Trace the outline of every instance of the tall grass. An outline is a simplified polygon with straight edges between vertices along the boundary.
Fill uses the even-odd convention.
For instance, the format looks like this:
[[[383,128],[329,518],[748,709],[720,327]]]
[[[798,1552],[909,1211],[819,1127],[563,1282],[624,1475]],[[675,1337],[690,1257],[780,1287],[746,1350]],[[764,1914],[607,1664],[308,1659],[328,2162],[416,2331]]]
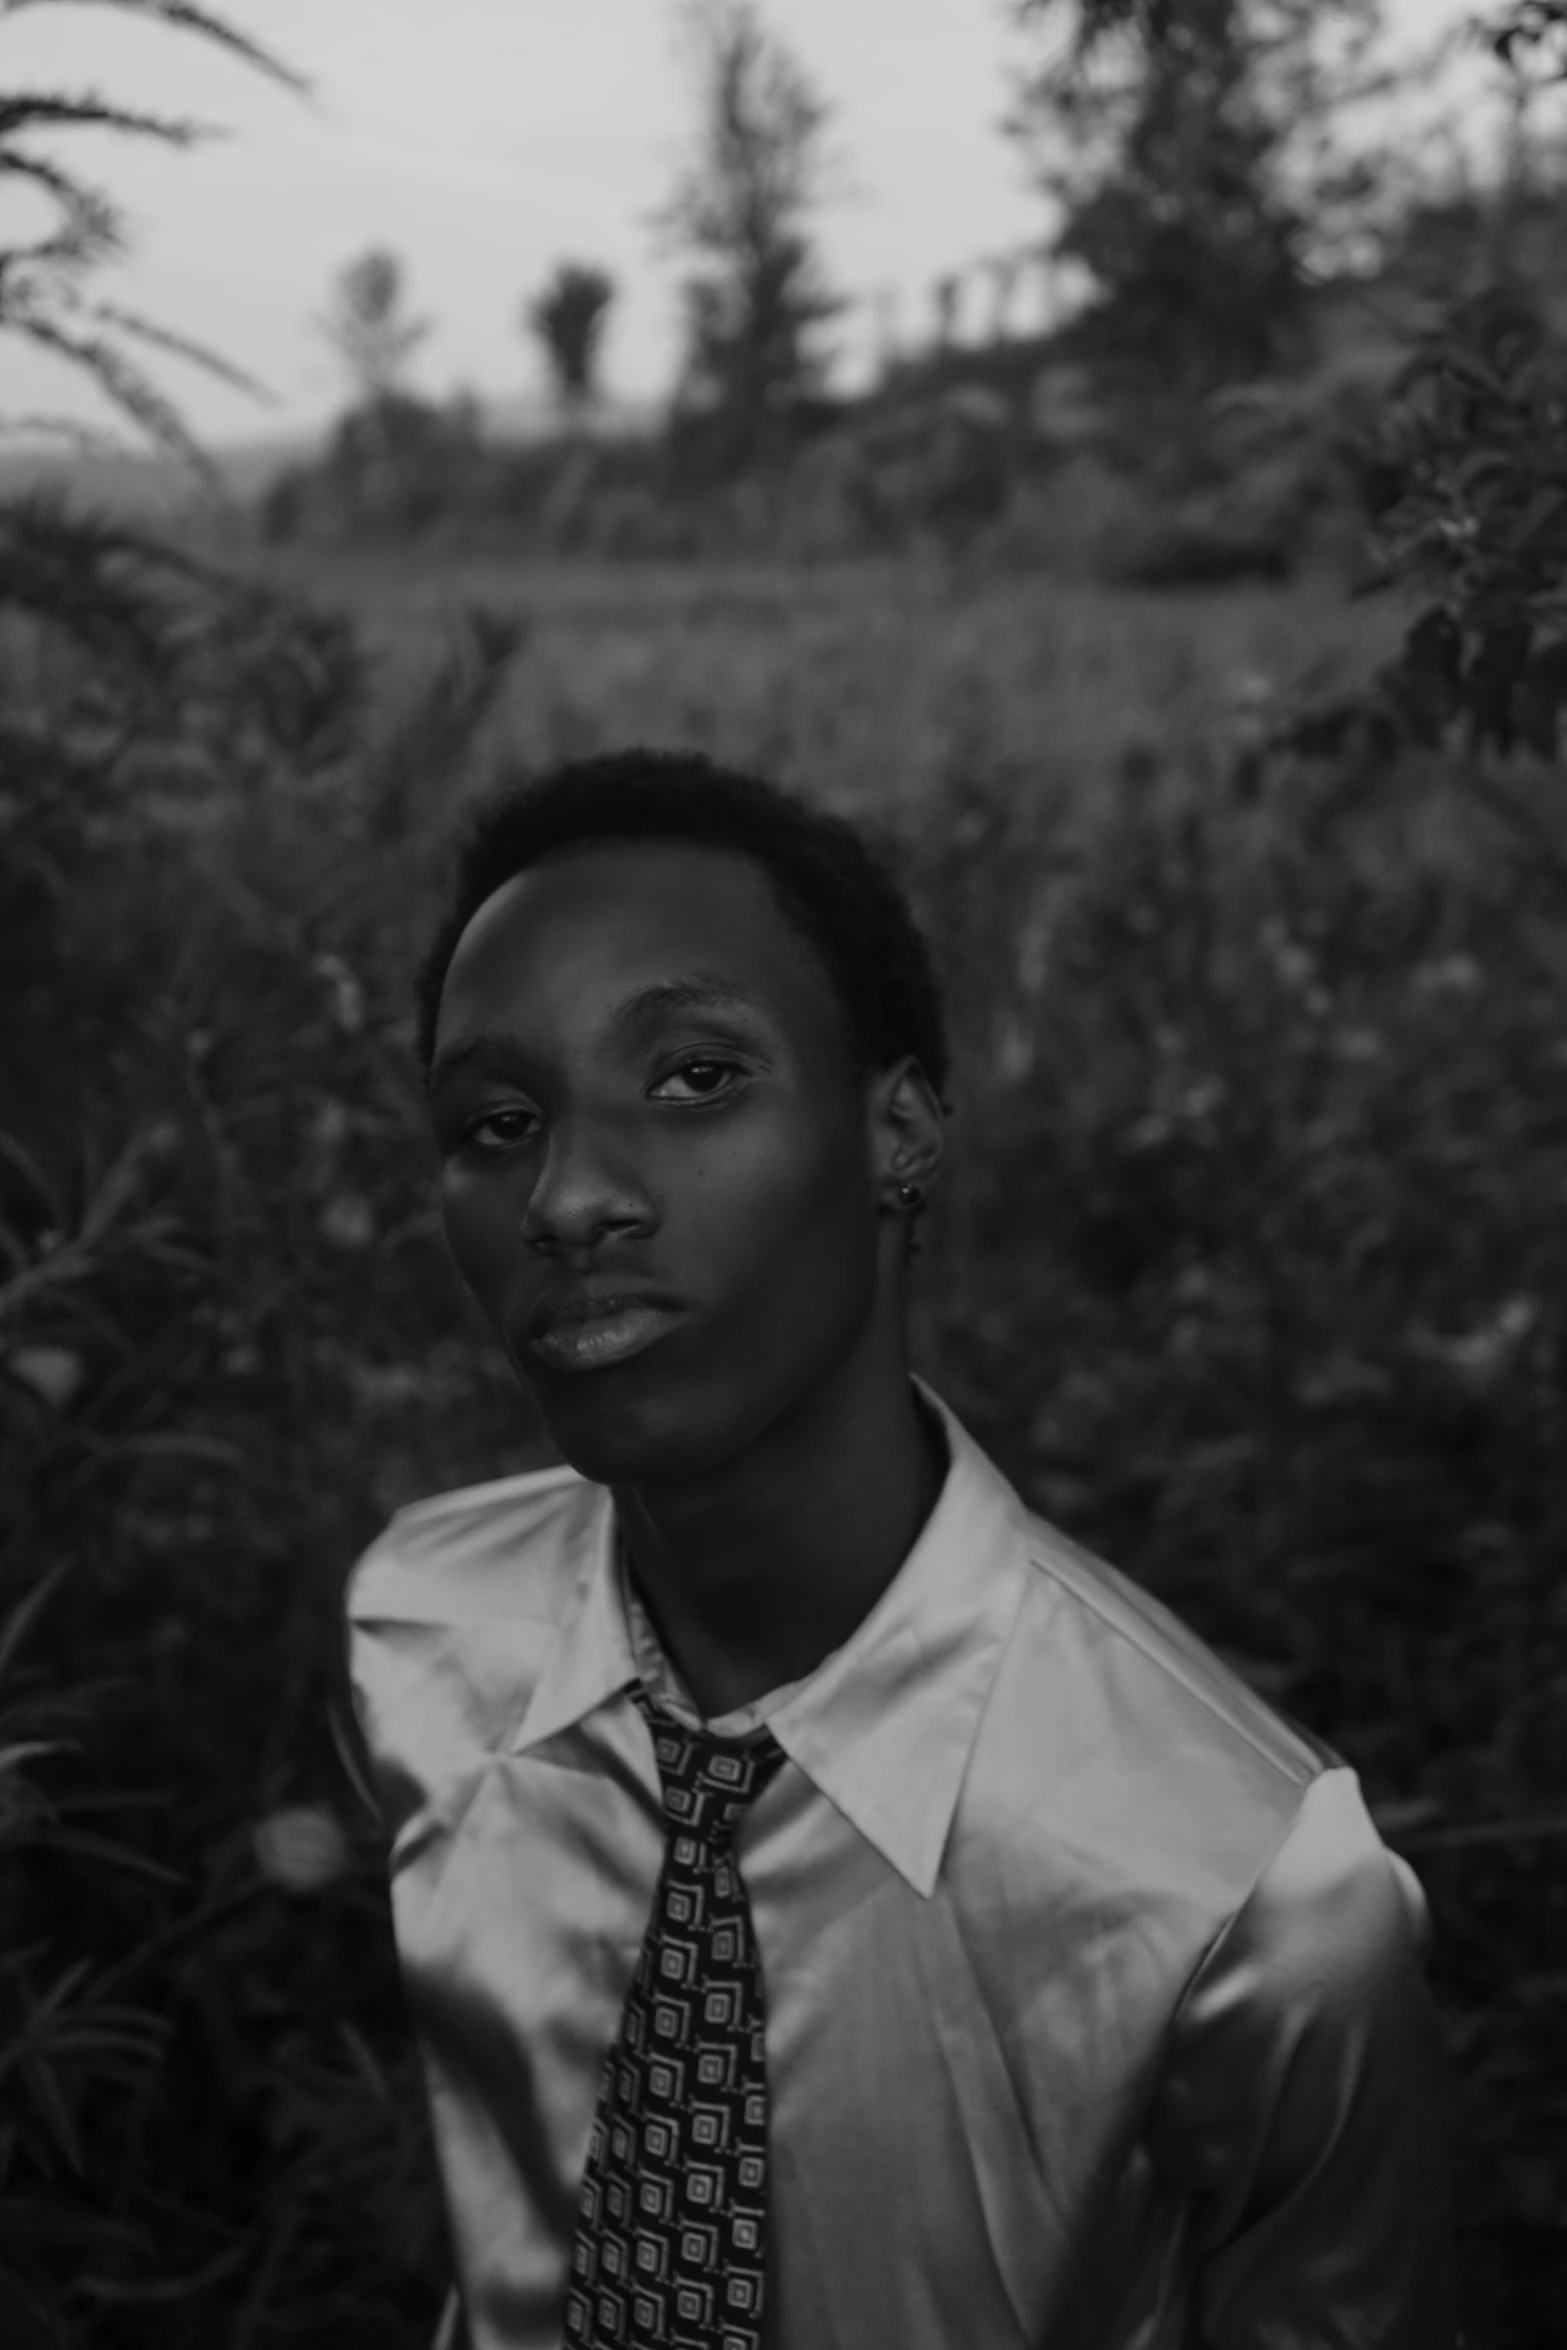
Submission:
[[[886,569],[849,575],[465,574],[456,589],[522,608],[520,642],[494,617],[460,626],[425,682],[433,590],[383,575],[366,604],[373,662],[331,755],[304,762],[282,744],[181,782],[177,745],[118,772],[106,840],[81,832],[46,776],[10,812],[36,869],[0,1127],[8,1542],[0,1877],[9,1971],[0,1971],[0,2202],[34,2217],[0,2243],[19,2328],[87,2350],[428,2343],[446,2270],[440,2211],[394,1970],[377,1828],[358,1792],[339,1669],[342,1574],[397,1501],[549,1456],[441,1255],[410,1049],[410,972],[460,805],[509,756],[533,762],[638,736],[703,744],[821,794],[882,827],[936,942],[952,996],[960,1119],[920,1273],[918,1359],[1037,1506],[1155,1588],[1357,1767],[1384,1831],[1422,1873],[1437,1920],[1435,1979],[1459,2084],[1464,2277],[1470,2350],[1533,2349],[1567,2288],[1567,2224],[1555,2162],[1567,2097],[1552,2059],[1567,1934],[1560,1789],[1567,1718],[1561,1120],[1564,947],[1545,866],[1522,857],[1458,768],[1430,760],[1370,779],[1296,768],[1255,783],[1230,757],[1268,680],[1347,657],[1355,627],[1314,592],[1179,605]],[[70,740],[86,743],[79,670],[27,690],[67,696]],[[1542,825],[1561,827],[1544,775],[1514,783]]]

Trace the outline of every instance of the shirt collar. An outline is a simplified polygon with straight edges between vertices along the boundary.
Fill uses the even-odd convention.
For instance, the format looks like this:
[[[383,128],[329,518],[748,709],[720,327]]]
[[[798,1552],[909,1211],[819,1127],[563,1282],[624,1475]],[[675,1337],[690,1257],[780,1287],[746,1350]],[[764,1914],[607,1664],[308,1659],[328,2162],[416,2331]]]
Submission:
[[[791,1760],[921,1894],[932,1893],[961,1781],[996,1670],[1023,1596],[1028,1572],[1027,1516],[1019,1496],[941,1399],[916,1376],[917,1390],[942,1422],[950,1453],[948,1473],[932,1513],[897,1573],[855,1631],[768,1718],[767,1727]],[[575,1592],[511,1746],[523,1752],[573,1723],[640,1678],[614,1568],[615,1509],[607,1487],[577,1538]]]

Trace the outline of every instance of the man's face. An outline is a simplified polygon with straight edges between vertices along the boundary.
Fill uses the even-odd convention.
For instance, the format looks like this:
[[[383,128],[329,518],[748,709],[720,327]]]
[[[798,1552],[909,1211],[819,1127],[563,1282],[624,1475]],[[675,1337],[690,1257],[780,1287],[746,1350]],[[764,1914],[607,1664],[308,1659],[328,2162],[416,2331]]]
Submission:
[[[783,917],[760,866],[731,850],[636,840],[574,847],[515,877],[481,907],[463,934],[444,981],[429,1102],[441,1162],[444,1227],[458,1267],[532,1394],[564,1459],[597,1481],[655,1484],[713,1471],[760,1435],[847,1359],[897,1276],[900,1236],[879,1219],[878,1088],[855,1067],[843,1016],[824,966]],[[584,1292],[601,1297],[651,1292],[653,1301],[540,1335],[539,1321]]]

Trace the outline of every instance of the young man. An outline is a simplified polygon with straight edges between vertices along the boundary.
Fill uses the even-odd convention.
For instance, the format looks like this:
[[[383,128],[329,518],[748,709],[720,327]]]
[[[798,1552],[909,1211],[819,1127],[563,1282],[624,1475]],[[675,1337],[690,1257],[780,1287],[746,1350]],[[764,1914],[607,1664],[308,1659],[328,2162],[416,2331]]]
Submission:
[[[1453,2350],[1446,2083],[1423,1967],[1430,1927],[1414,1875],[1378,1841],[1349,1766],[1268,1708],[1162,1606],[1033,1515],[940,1398],[909,1372],[904,1334],[908,1229],[943,1160],[946,1043],[926,950],[896,889],[850,826],[698,759],[636,752],[557,772],[481,820],[423,975],[421,1039],[450,1249],[567,1463],[403,1508],[357,1568],[350,1599],[355,1694],[389,1817],[395,1926],[426,2069],[472,2350],[621,2345],[781,2350]]]

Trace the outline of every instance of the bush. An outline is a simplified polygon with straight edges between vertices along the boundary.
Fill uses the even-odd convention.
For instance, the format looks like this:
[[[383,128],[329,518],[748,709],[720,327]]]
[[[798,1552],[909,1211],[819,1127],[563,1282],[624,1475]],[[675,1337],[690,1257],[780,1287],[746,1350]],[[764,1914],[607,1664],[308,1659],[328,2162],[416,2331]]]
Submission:
[[[424,688],[372,720],[367,667],[345,622],[287,605],[80,516],[12,513],[5,800],[7,842],[0,929],[17,955],[0,1095],[3,1606],[20,1659],[0,1766],[0,1900],[6,2099],[0,2130],[0,2279],[10,2338],[62,2345],[426,2343],[446,2270],[439,2211],[387,1928],[382,1847],[354,1791],[338,1654],[341,1573],[391,1505],[466,1472],[478,1446],[529,1459],[527,1420],[461,1313],[425,1200],[421,1119],[403,1038],[401,937],[429,885],[412,815],[458,775],[515,644],[501,623],[475,618]]]
[[[1052,814],[998,756],[980,719],[930,809],[910,867],[957,987],[970,1120],[956,1185],[936,1202],[924,1343],[944,1392],[1042,1510],[1166,1598],[1267,1696],[1324,1735],[1358,1771],[1383,1834],[1420,1870],[1435,1918],[1435,1983],[1457,2078],[1460,2245],[1469,2344],[1529,2346],[1548,2339],[1567,2276],[1567,2221],[1555,2158],[1564,2114],[1553,2017],[1567,1937],[1567,1894],[1543,1860],[1561,1833],[1559,1790],[1567,1756],[1567,1633],[1558,1580],[1567,1532],[1567,1471],[1560,1438],[1567,1373],[1567,1247],[1561,1217],[1560,1102],[1567,967],[1556,890],[1521,871],[1458,774],[1411,768],[1350,803],[1328,775],[1291,774],[1249,805],[1230,805],[1173,759],[1134,756],[1103,804]]]

